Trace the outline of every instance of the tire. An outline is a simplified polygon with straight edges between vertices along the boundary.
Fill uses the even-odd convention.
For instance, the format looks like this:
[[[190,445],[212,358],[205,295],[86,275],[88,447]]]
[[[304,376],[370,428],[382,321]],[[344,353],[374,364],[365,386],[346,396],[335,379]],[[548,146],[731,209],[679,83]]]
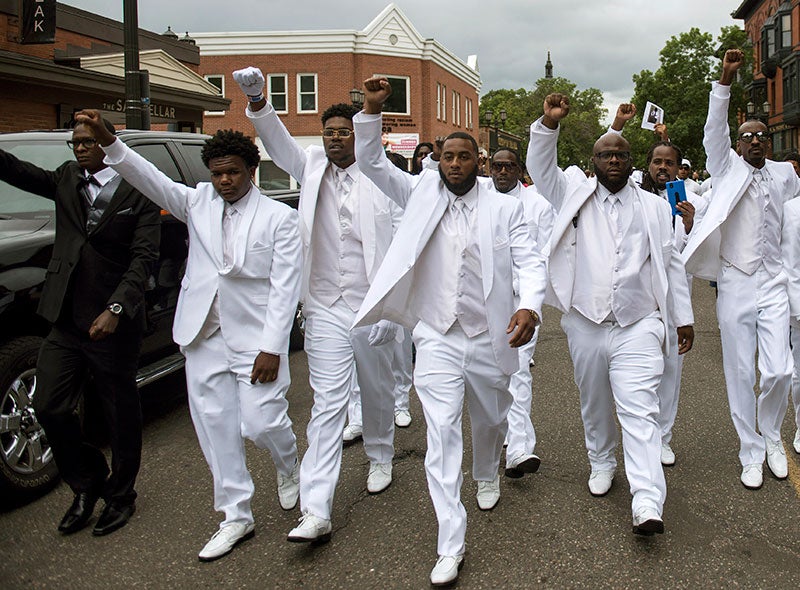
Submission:
[[[42,428],[38,422],[31,406],[31,401],[36,392],[35,369],[42,337],[27,336],[14,339],[0,345],[0,489],[2,498],[17,502],[30,500],[49,490],[58,482],[59,476],[52,452]]]

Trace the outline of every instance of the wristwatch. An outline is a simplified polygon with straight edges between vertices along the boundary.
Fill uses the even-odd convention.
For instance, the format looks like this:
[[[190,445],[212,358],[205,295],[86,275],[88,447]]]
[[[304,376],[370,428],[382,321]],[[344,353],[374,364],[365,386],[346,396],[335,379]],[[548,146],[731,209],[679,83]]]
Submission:
[[[111,312],[112,314],[116,316],[120,316],[122,314],[123,310],[123,306],[119,303],[114,302],[109,305],[108,304],[107,310]]]

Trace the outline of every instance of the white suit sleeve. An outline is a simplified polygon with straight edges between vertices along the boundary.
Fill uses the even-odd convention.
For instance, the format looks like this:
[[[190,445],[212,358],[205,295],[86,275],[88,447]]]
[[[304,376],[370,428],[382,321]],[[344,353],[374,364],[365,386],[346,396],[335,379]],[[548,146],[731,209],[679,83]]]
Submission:
[[[537,249],[529,231],[522,204],[518,200],[510,219],[509,238],[514,274],[519,280],[519,294],[520,298],[518,309],[534,309],[541,319],[542,313],[541,309],[547,283],[546,259],[544,255]]]
[[[783,267],[788,279],[788,294],[791,318],[796,320],[800,319],[800,201],[794,200],[788,200],[784,207],[781,244]]]
[[[246,115],[251,121],[257,133],[273,162],[280,168],[295,178],[298,182],[302,182],[307,158],[306,153],[291,136],[274,110],[271,104],[267,103],[266,107],[256,112],[252,112],[249,108],[246,108]]]
[[[537,191],[545,197],[555,209],[559,211],[566,193],[567,185],[567,180],[563,171],[558,168],[557,161],[557,145],[559,130],[551,130],[543,125],[540,118],[531,127],[529,144],[526,161],[527,168],[533,180]]]
[[[355,145],[356,159],[360,171],[364,174],[387,196],[404,209],[413,187],[415,177],[399,169],[386,157],[381,142],[382,116],[378,114],[368,114],[360,112],[355,115],[353,122],[355,133]]]
[[[728,115],[730,96],[730,86],[721,85],[717,82],[713,82],[709,98],[709,106],[704,131],[703,144],[707,155],[706,168],[713,177],[724,175],[730,166],[730,159],[734,156],[731,149],[730,132],[728,121]]]

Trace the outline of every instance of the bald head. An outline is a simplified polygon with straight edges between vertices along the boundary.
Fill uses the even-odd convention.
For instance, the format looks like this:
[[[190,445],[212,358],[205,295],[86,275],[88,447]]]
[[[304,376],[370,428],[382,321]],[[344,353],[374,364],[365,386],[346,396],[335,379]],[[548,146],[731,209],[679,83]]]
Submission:
[[[595,172],[599,183],[605,187],[612,193],[616,193],[626,185],[632,170],[632,162],[630,152],[630,143],[618,134],[606,133],[597,140],[594,146],[592,160]]]

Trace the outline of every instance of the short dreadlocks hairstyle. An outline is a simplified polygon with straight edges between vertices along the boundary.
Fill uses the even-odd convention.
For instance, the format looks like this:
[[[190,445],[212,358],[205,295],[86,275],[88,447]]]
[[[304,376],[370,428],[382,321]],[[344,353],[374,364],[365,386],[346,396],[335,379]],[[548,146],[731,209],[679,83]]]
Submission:
[[[201,153],[201,159],[207,168],[211,159],[229,156],[237,156],[241,157],[249,168],[258,166],[260,162],[260,155],[257,147],[250,138],[240,132],[229,129],[227,130],[219,130],[210,138],[206,141]]]
[[[329,118],[340,117],[350,120],[359,112],[359,109],[350,104],[342,103],[335,104],[326,109],[321,116],[323,127]]]
[[[668,141],[657,141],[650,146],[646,156],[646,167],[642,172],[642,177],[641,188],[649,192],[657,194],[659,192],[654,181],[649,172],[649,166],[653,157],[655,149],[662,147],[669,147],[674,151],[677,163],[679,166],[683,158],[682,152],[678,146]]]

